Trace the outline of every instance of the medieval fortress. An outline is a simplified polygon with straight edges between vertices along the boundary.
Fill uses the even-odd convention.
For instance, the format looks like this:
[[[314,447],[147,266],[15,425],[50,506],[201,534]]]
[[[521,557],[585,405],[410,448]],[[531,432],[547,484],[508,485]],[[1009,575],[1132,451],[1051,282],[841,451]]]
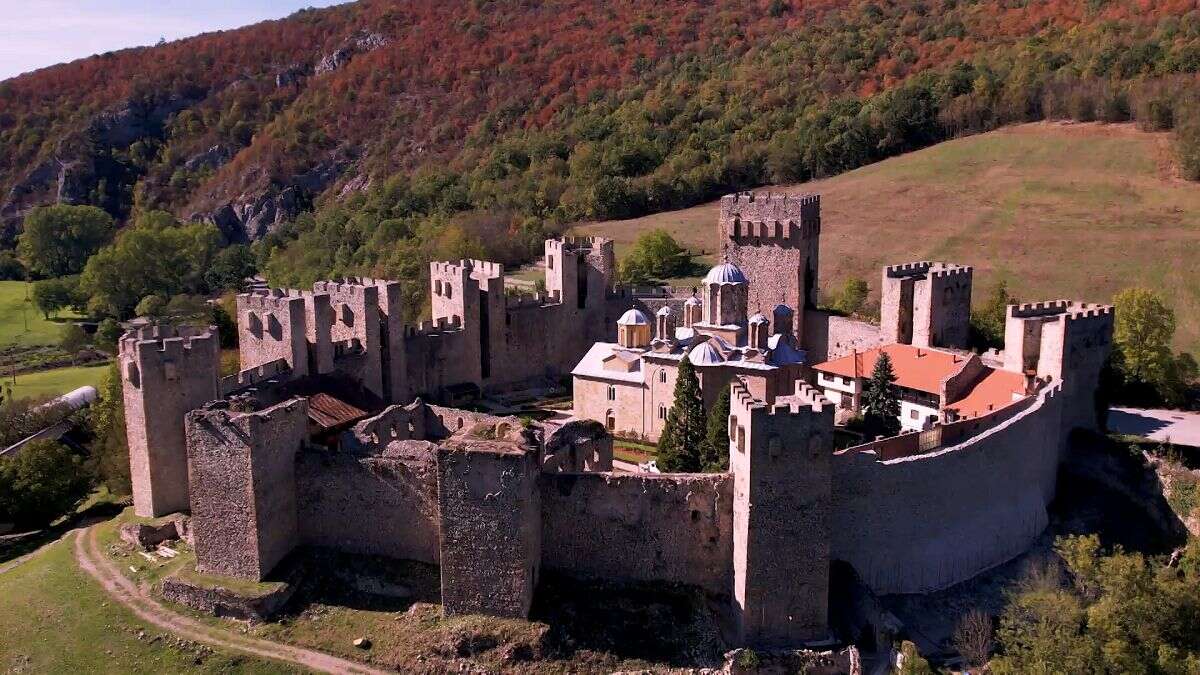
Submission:
[[[439,564],[444,612],[526,617],[543,569],[583,578],[674,582],[697,586],[728,602],[741,643],[790,647],[829,637],[830,564],[844,562],[876,593],[926,592],[952,585],[1022,553],[1044,529],[1067,433],[1097,425],[1094,397],[1111,338],[1112,308],[1069,300],[1009,306],[1003,351],[967,352],[972,268],[933,261],[890,266],[881,272],[882,320],[878,326],[817,311],[820,198],[738,193],[722,199],[718,225],[723,257],[696,294],[640,294],[614,286],[613,242],[598,237],[545,242],[546,294],[507,297],[501,265],[477,260],[431,263],[432,322],[406,327],[397,283],[367,278],[322,282],[307,290],[271,291],[238,296],[241,373],[221,378],[216,329],[139,328],[123,336],[120,353],[136,512],[143,517],[190,511],[199,572],[260,580],[297,547],[311,545]],[[729,471],[715,474],[659,474],[614,470],[612,435],[657,439],[671,404],[678,366],[685,357],[696,367],[706,403],[731,392]],[[864,379],[881,352],[894,361],[905,433],[835,446],[835,425],[857,412]],[[454,405],[571,375],[575,417],[538,423],[466,410]]]

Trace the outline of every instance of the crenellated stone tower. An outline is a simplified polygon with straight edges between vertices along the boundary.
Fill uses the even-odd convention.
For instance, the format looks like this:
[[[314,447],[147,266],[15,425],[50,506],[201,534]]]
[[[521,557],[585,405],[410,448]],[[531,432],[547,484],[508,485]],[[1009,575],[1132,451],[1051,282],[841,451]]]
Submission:
[[[737,617],[741,644],[763,647],[787,647],[828,638],[828,607],[830,548],[831,468],[834,406],[806,383],[797,382],[794,394],[777,398],[770,404],[757,400],[739,380],[731,384],[730,439],[730,470],[734,476],[733,519],[734,610]]]
[[[738,193],[722,197],[718,224],[722,255],[726,260],[741,268],[750,280],[748,307],[752,312],[766,312],[780,303],[796,309],[794,334],[801,339],[804,333],[803,316],[805,309],[814,309],[817,304],[819,245],[821,223],[819,195],[787,195],[764,193]]]
[[[187,451],[183,419],[187,412],[219,397],[219,342],[215,326],[204,328],[162,326],[146,326],[128,333],[119,342],[118,360],[121,374],[135,512],[141,517],[156,517],[187,509],[189,500]]]
[[[966,348],[968,344],[973,271],[972,267],[942,262],[920,261],[884,267],[881,281],[881,330],[885,343],[897,343],[925,347]]]
[[[1114,321],[1113,306],[1065,300],[1008,305],[1005,328],[1004,368],[1008,370],[1020,371],[1041,378],[1048,378],[1063,384],[1063,428],[1065,434],[1074,428],[1097,429],[1099,425],[1096,395],[1101,374],[1111,349]]]

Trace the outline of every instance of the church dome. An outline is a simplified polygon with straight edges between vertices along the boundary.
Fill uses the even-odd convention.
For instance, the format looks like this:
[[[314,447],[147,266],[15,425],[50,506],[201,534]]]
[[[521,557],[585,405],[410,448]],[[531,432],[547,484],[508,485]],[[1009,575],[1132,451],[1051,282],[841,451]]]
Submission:
[[[768,319],[761,313],[757,313],[750,317],[748,321],[749,324],[764,324],[768,323]]]
[[[726,262],[712,268],[707,274],[704,280],[704,284],[723,284],[746,283],[749,282],[742,271],[736,265]]]
[[[639,310],[635,309],[629,309],[617,321],[617,325],[649,325],[649,321],[645,314]]]
[[[685,306],[692,306],[701,305],[702,303],[700,299],[694,296],[690,296],[684,303]]]
[[[705,365],[717,365],[725,362],[725,360],[720,353],[710,342],[706,341],[692,348],[689,354],[689,361],[694,365],[704,366]]]
[[[774,308],[773,313],[777,315],[782,314],[790,315],[795,314],[791,307],[785,304],[779,304]]]
[[[663,307],[658,310],[656,314],[659,316],[670,316],[673,312],[669,306],[664,305]]]

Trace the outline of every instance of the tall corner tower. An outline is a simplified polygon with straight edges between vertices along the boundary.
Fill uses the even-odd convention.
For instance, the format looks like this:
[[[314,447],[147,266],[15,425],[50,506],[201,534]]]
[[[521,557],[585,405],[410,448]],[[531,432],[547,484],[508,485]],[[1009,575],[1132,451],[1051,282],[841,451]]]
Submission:
[[[135,513],[143,517],[156,517],[187,509],[189,505],[189,488],[184,419],[187,413],[219,397],[219,342],[215,326],[199,329],[188,327],[150,326],[126,333],[119,342],[118,361],[121,374]]]

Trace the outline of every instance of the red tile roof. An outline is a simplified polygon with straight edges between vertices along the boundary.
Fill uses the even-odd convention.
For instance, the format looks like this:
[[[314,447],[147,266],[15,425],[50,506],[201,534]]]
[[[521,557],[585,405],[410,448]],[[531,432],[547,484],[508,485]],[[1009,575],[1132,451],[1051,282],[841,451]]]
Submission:
[[[947,377],[958,371],[966,360],[966,356],[940,350],[901,344],[892,344],[849,355],[814,365],[813,370],[840,376],[870,378],[880,352],[888,353],[896,378],[895,385],[937,395],[941,393],[940,384]]]
[[[956,409],[962,418],[971,418],[978,417],[1011,404],[1014,400],[1014,394],[1022,398],[1026,395],[1025,378],[1021,373],[1002,370],[989,369],[988,373],[978,382],[966,396],[945,406],[948,409]]]

